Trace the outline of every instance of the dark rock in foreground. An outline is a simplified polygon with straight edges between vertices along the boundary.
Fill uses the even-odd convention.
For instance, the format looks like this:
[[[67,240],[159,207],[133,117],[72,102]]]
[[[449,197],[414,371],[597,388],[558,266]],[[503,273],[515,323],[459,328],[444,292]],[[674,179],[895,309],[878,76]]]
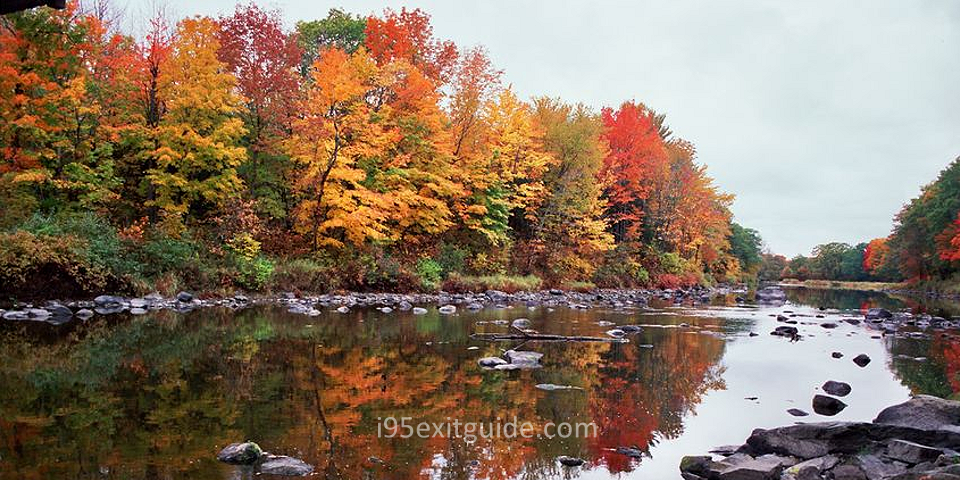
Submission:
[[[853,362],[862,368],[863,367],[864,367],[871,362],[871,361],[870,357],[865,354],[861,354],[853,358]]]
[[[870,480],[959,480],[960,474],[960,403],[928,396],[917,396],[909,401],[883,410],[873,422],[831,422],[800,424],[770,429],[755,429],[742,447],[723,447],[723,458],[708,456],[686,456],[680,463],[681,476],[687,480],[733,480],[738,479],[777,480],[855,479]]]
[[[312,473],[314,468],[313,466],[293,457],[283,456],[277,456],[267,454],[263,462],[259,467],[260,473],[265,474],[291,476],[303,476]]]

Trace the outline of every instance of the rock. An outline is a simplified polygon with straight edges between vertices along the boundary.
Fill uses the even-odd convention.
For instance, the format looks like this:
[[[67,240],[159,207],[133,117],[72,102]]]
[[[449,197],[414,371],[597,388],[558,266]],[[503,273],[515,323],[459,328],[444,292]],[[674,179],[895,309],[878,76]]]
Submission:
[[[525,329],[530,327],[531,323],[529,319],[523,318],[519,318],[511,321],[511,326],[518,329]]]
[[[616,338],[620,338],[626,335],[626,332],[620,329],[612,329],[605,332],[607,335]]]
[[[142,308],[132,308],[128,311],[133,315],[143,315],[149,312],[146,309]]]
[[[638,333],[642,331],[642,327],[641,327],[637,325],[622,325],[624,326],[620,326],[617,328],[627,333]]]
[[[473,311],[483,310],[483,306],[481,303],[477,302],[471,302],[471,303],[467,305],[467,309]]]
[[[871,362],[871,360],[869,356],[865,354],[861,354],[853,358],[853,362],[862,368],[863,367],[864,367]]]
[[[724,456],[730,456],[736,453],[740,449],[740,445],[725,445],[723,446],[715,447],[708,452],[711,453]]]
[[[889,311],[885,309],[881,308],[870,308],[865,315],[865,319],[881,319],[892,318],[893,314]]]
[[[84,308],[77,311],[75,314],[78,318],[83,319],[88,319],[94,316],[94,312],[88,309]]]
[[[843,357],[844,356],[843,353],[834,351],[836,352],[834,352],[831,353],[832,358],[839,359]]]
[[[818,480],[823,478],[822,474],[831,469],[838,464],[840,460],[837,456],[831,455],[819,457],[804,461],[785,469],[781,477],[782,480]]]
[[[52,316],[57,317],[68,317],[73,316],[72,310],[68,307],[61,305],[57,304],[46,307],[47,312]]]
[[[398,305],[398,309],[401,311],[408,311],[412,309],[413,307],[411,303],[405,300],[402,300]]]
[[[831,472],[835,480],[873,480],[867,478],[865,474],[855,465],[842,465],[834,468]]]
[[[427,313],[427,309],[419,307],[415,307],[412,309],[412,313],[416,315],[422,315]]]
[[[775,303],[784,302],[786,299],[786,293],[779,287],[768,287],[758,290],[755,295],[756,301],[763,303]]]
[[[194,299],[194,295],[192,293],[184,291],[181,291],[176,295],[176,299],[180,302],[185,303],[190,302]]]
[[[386,306],[378,308],[378,309],[381,313],[388,314],[392,312],[394,310],[390,307]]]
[[[831,380],[824,383],[821,388],[823,391],[831,395],[843,397],[849,394],[852,390],[851,386],[847,383],[834,381]]]
[[[879,413],[873,423],[898,426],[929,430],[939,430],[960,433],[960,402],[948,400],[926,395],[919,395],[903,403],[886,408]]]
[[[714,462],[711,456],[685,456],[681,459],[679,468],[682,474],[692,474],[704,478],[710,478],[718,469],[717,462]]]
[[[257,463],[264,452],[255,442],[244,442],[242,443],[234,443],[227,446],[220,451],[217,455],[218,460],[225,463],[237,465],[251,465]]]
[[[833,416],[839,413],[846,408],[847,405],[843,402],[835,398],[818,394],[813,397],[812,405],[815,412],[821,415],[828,416]]]
[[[35,319],[45,319],[51,316],[50,312],[44,309],[36,308],[31,308],[26,310],[26,312],[30,318]]]
[[[509,363],[505,360],[501,358],[497,357],[485,357],[479,359],[478,362],[479,365],[484,368],[493,368],[499,365],[503,365]]]
[[[796,327],[788,326],[778,326],[770,335],[789,337],[798,337],[798,330]]]
[[[341,306],[337,308],[336,311],[342,314],[350,313],[348,312],[350,311],[349,307],[345,306]]]
[[[847,465],[855,465],[869,480],[878,479],[887,479],[906,472],[906,465],[900,462],[883,458],[878,455],[870,453],[857,455],[846,462]],[[835,477],[836,480],[842,480],[842,477]]]
[[[438,312],[442,314],[452,314],[456,312],[456,307],[453,305],[444,305],[444,306],[439,307]]]
[[[838,327],[839,326],[835,323],[831,322],[825,322],[820,325],[823,328],[830,329],[834,329]]]
[[[796,461],[790,458],[771,454],[767,454],[756,458],[740,462],[720,472],[719,476],[720,480],[775,480],[780,478],[780,474],[783,469],[788,466],[794,465]]]
[[[783,315],[777,315],[776,318],[778,322],[786,322],[788,319],[789,318]]]
[[[563,456],[559,456],[555,459],[562,465],[568,467],[575,467],[583,465],[585,462],[584,460],[576,457]]]
[[[577,386],[563,385],[550,384],[546,383],[538,384],[537,383],[536,388],[541,390],[548,391],[571,390],[583,390],[583,388]]]
[[[124,302],[123,298],[114,296],[106,295],[99,295],[94,300],[94,304],[98,307],[104,307],[119,306],[123,304]]]
[[[142,298],[134,298],[129,301],[129,306],[132,308],[143,308],[147,306],[149,302],[146,300]]]
[[[804,417],[809,415],[809,413],[803,410],[794,408],[792,408],[787,410],[787,414],[788,413],[793,416],[800,417]]]
[[[22,311],[8,311],[3,313],[3,318],[6,320],[18,321],[21,320],[28,320],[29,316],[28,312]]]
[[[312,473],[314,468],[313,466],[302,461],[302,460],[287,456],[282,456],[268,455],[259,467],[260,473],[264,474],[290,476],[303,476]]]
[[[619,447],[615,449],[616,453],[627,456],[631,458],[642,458],[645,454],[637,448],[633,447]]]
[[[540,368],[540,360],[543,356],[543,354],[537,352],[523,351],[509,350],[505,352],[505,356],[510,364],[517,366],[519,368]]]
[[[164,299],[162,295],[161,295],[157,292],[153,292],[149,294],[144,296],[143,298],[151,302],[158,302],[163,300]]]
[[[903,440],[895,439],[888,443],[885,455],[889,458],[912,464],[916,464],[935,461],[944,453],[941,449],[930,447],[920,444]]]

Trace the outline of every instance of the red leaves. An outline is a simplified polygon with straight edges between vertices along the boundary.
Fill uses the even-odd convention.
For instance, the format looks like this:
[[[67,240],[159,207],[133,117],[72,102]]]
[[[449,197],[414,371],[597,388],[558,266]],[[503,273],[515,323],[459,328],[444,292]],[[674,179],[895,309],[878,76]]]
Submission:
[[[372,16],[367,19],[365,47],[380,66],[401,59],[409,62],[438,84],[448,82],[458,56],[456,45],[451,41],[441,41],[433,37],[430,16],[420,9],[408,10],[404,8],[398,13],[389,9],[385,11],[382,18]]]

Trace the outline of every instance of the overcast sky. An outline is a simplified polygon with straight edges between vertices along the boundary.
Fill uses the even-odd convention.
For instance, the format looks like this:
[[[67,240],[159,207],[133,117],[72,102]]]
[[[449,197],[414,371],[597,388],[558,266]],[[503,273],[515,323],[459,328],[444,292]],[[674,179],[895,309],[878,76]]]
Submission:
[[[858,242],[889,234],[893,215],[960,152],[960,0],[875,1],[646,1],[642,2],[552,1],[357,1],[345,2],[275,0],[257,3],[283,9],[287,22],[324,17],[331,6],[362,14],[379,13],[385,7],[420,7],[432,15],[435,34],[464,46],[483,44],[519,94],[558,96],[569,102],[583,102],[597,108],[636,99],[663,113],[675,133],[696,143],[700,158],[722,189],[738,196],[733,208],[737,222],[759,230],[771,251],[793,256],[826,241]],[[233,11],[235,0],[170,0],[177,14],[215,14]]]

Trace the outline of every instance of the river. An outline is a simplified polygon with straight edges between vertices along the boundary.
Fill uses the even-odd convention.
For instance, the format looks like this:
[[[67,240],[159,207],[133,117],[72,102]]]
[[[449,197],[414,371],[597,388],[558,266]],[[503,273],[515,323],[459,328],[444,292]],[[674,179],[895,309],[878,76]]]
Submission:
[[[317,467],[313,478],[451,479],[488,478],[679,479],[678,462],[683,455],[704,453],[716,446],[742,443],[754,428],[828,419],[812,412],[811,399],[827,379],[848,382],[853,391],[841,400],[850,405],[831,420],[870,420],[883,408],[922,392],[947,397],[960,391],[960,338],[942,330],[884,336],[864,325],[846,323],[873,306],[949,315],[958,312],[954,305],[916,303],[873,293],[790,289],[786,306],[736,305],[732,299],[719,299],[711,306],[607,310],[514,306],[441,316],[433,306],[426,315],[361,309],[342,314],[329,310],[316,317],[291,314],[279,306],[261,306],[237,311],[209,308],[180,315],[166,310],[137,317],[113,316],[58,325],[26,321],[0,321],[0,479],[70,478],[233,479],[249,474],[214,459],[218,450],[230,442],[253,440],[270,452],[298,457]],[[506,332],[500,321],[529,318],[532,328],[544,333],[603,336],[611,323],[644,325],[627,343],[578,342],[509,344],[471,340],[473,332]],[[483,370],[476,361],[512,347],[543,353],[542,368],[512,371]],[[532,426],[530,438],[441,434],[452,424],[504,424],[514,421]],[[768,334],[778,325],[777,314],[792,316],[802,336],[798,341]],[[566,436],[547,427],[565,423],[593,428]],[[429,423],[431,433],[406,437],[402,425],[415,426]],[[584,458],[584,466],[569,468],[555,462],[560,455]],[[616,452],[617,447],[636,447],[643,455],[637,459]],[[544,391],[537,384],[571,385],[577,389]],[[864,353],[873,360],[862,369],[850,359]],[[794,407],[811,413],[797,418],[786,411]]]

